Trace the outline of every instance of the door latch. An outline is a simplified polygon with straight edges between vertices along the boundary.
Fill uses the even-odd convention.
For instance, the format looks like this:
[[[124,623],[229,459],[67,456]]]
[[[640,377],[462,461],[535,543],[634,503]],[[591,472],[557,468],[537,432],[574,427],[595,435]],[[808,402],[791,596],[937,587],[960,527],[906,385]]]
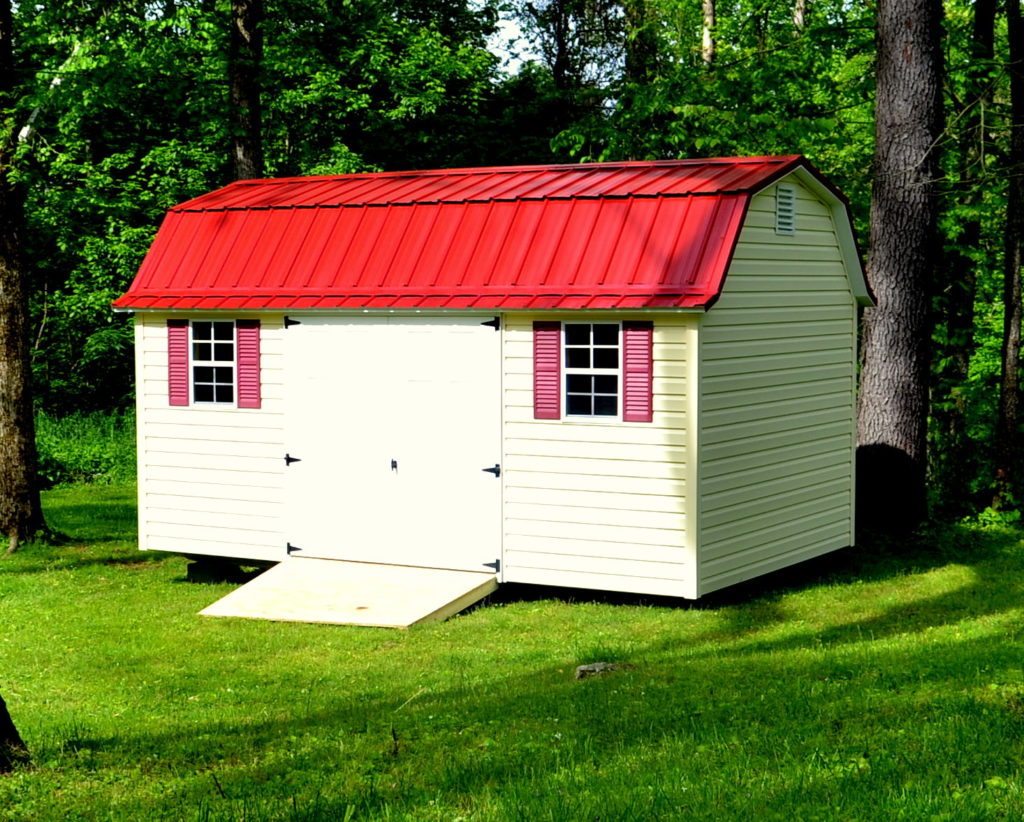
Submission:
[[[398,465],[397,460],[393,459],[391,461],[391,470],[393,471],[397,471],[398,467]]]
[[[500,477],[501,473],[501,469],[499,464],[495,464],[494,466],[482,469],[482,471],[494,474],[495,477]]]

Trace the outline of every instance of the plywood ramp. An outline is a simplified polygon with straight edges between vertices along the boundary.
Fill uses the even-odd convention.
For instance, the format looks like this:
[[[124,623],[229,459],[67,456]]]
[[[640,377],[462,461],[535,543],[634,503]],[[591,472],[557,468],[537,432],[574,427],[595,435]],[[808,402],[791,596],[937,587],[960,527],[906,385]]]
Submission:
[[[280,563],[201,611],[205,616],[227,616],[273,620],[404,628],[423,622],[446,619],[476,602],[497,588],[495,574],[310,558],[291,558]]]

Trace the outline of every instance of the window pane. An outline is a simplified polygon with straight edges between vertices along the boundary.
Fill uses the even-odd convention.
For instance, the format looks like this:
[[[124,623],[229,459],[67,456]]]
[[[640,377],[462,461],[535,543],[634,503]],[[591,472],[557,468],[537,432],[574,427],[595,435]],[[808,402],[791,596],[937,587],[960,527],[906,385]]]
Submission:
[[[195,402],[212,402],[214,397],[213,385],[208,385],[195,384],[193,394]]]
[[[212,345],[209,343],[197,343],[193,343],[193,359],[200,361],[209,361],[211,358]]]
[[[567,396],[567,413],[571,415],[592,415],[591,397],[588,395],[571,395]]]
[[[617,398],[614,396],[599,396],[594,397],[594,414],[601,416],[615,416],[617,413]]]
[[[590,348],[566,348],[566,367],[571,368],[590,368]]]
[[[618,348],[594,348],[594,368],[611,368],[613,369],[618,367]]]
[[[212,369],[214,373],[214,381],[218,383],[226,383],[228,384],[233,383],[233,368],[217,367]]]
[[[213,381],[214,369],[211,367],[206,367],[198,366],[193,368],[193,378],[196,383],[209,383]]]
[[[214,351],[214,359],[217,361],[233,361],[234,357],[234,346],[230,343],[217,343],[213,345]]]
[[[590,345],[590,324],[566,324],[566,345]]]
[[[197,321],[192,323],[192,332],[194,340],[210,340],[212,323],[208,321]]]
[[[588,394],[592,392],[592,377],[588,375],[577,375],[571,374],[567,376],[567,391],[570,393],[583,393]]]
[[[617,324],[595,324],[593,327],[593,341],[595,345],[618,345],[618,332],[619,328]]]
[[[234,340],[234,322],[213,322],[214,338],[217,340]]]
[[[599,375],[594,377],[594,392],[601,394],[613,394],[617,393],[617,376],[609,375]]]
[[[215,387],[216,395],[216,402],[233,402],[233,386],[229,385],[218,385]]]

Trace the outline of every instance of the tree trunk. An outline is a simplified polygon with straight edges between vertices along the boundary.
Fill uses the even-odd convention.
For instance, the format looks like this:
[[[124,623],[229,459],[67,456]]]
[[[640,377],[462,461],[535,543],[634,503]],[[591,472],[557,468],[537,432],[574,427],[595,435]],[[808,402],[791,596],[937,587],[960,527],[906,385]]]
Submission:
[[[28,760],[28,750],[12,720],[3,697],[0,695],[0,774],[12,771],[15,766]]]
[[[792,17],[795,30],[798,35],[802,33],[806,25],[806,17],[808,0],[795,0]]]
[[[231,161],[233,180],[254,179],[264,176],[264,165],[261,130],[261,105],[259,75],[263,52],[262,40],[263,0],[232,0],[228,63],[230,93]]]
[[[703,0],[702,5],[703,16],[702,35],[702,58],[705,64],[709,66],[714,65],[716,54],[715,27],[716,23],[716,0]]]
[[[996,492],[994,504],[998,507],[1022,503],[1020,412],[1021,399],[1020,382],[1021,328],[1022,316],[1021,293],[1022,263],[1024,259],[1024,25],[1021,14],[1020,0],[1007,0],[1006,6],[1010,67],[1011,135],[1007,174],[1008,184],[1004,271],[1004,321],[999,408],[996,433]]]
[[[987,148],[985,130],[986,115],[992,96],[991,83],[994,55],[996,0],[975,0],[970,63],[966,69],[963,128],[956,152],[957,188],[949,195],[950,207],[964,206],[968,215],[957,221],[961,231],[944,267],[945,283],[936,305],[945,326],[935,372],[932,409],[934,438],[930,463],[930,473],[942,515],[959,518],[969,511],[970,484],[976,473],[976,449],[967,434],[966,405],[963,389],[967,382],[974,343],[974,310],[977,264],[972,254],[980,248],[983,235],[980,218],[973,215],[982,205],[982,188],[986,183]]]
[[[860,394],[858,401],[858,526],[897,534],[912,528],[922,521],[926,511],[925,477],[928,394],[931,276],[936,260],[937,219],[936,184],[939,174],[936,147],[941,127],[941,5],[939,0],[880,0],[876,33],[876,136],[868,272],[877,305],[865,312]]]
[[[655,76],[658,50],[655,32],[651,25],[652,17],[648,0],[627,0],[624,4],[625,32],[625,78],[627,82],[641,84]]]
[[[0,523],[8,554],[45,527],[37,482],[37,461],[31,388],[27,287],[22,263],[20,234],[24,216],[23,194],[12,179],[12,163],[16,137],[13,124],[8,118],[0,132]],[[0,109],[7,111],[13,108],[15,75],[12,42],[12,18],[10,0],[1,0],[0,5]]]

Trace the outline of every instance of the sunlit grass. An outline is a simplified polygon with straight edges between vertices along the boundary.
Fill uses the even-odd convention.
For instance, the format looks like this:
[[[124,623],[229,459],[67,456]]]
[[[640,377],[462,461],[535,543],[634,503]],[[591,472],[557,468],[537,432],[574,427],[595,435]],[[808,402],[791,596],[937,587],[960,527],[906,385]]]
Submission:
[[[185,559],[136,552],[130,487],[63,488],[46,496],[51,524],[76,538],[65,546],[32,546],[0,565],[0,687],[34,755],[34,766],[0,781],[0,819],[263,820],[652,820],[656,819],[925,820],[1015,819],[1024,816],[1024,656],[1022,644],[1024,549],[1018,532],[959,528],[897,552],[864,548],[693,604],[506,588],[495,601],[446,623],[399,631],[201,618],[195,613],[233,587],[185,583]],[[629,662],[634,668],[578,682],[572,678],[575,665],[601,660]]]

